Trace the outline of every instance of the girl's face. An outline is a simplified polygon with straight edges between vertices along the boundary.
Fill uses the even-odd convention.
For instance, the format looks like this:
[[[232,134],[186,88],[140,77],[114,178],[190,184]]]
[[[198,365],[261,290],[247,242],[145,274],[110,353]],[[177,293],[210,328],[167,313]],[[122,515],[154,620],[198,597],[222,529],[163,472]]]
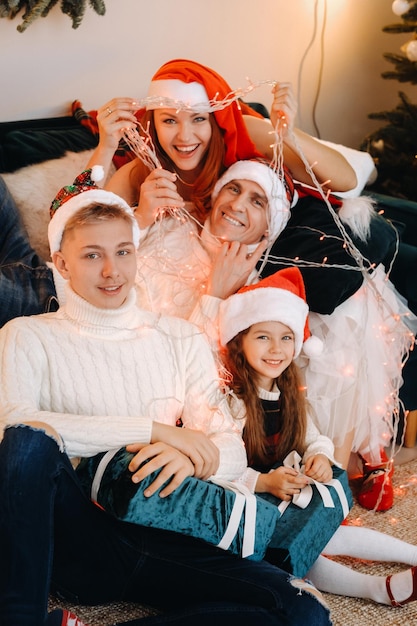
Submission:
[[[254,181],[240,179],[231,181],[221,189],[212,208],[209,219],[210,223],[210,230],[212,234],[226,241],[237,241],[248,245],[259,242],[266,233],[268,227],[267,220],[268,200],[262,188]]]
[[[243,351],[248,362],[257,374],[257,382],[260,387],[268,391],[273,388],[274,380],[289,366],[292,361],[294,356],[295,342],[294,334],[288,326],[276,321],[262,322],[252,325],[249,330],[242,338],[242,345]]]
[[[199,113],[183,111],[177,111],[174,109],[162,108],[154,111],[154,123],[159,142],[162,148],[173,162],[176,168],[182,171],[188,171],[193,170],[199,166],[208,148],[212,134],[212,130],[208,113]]]

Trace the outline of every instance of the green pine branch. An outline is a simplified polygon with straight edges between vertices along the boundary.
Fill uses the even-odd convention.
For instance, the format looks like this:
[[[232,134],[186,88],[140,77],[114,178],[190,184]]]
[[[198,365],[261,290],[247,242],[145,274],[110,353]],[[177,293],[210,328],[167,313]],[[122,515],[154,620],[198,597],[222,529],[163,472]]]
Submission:
[[[24,32],[34,21],[40,17],[46,17],[59,0],[0,0],[0,18],[5,17],[12,19],[21,11],[23,11],[23,22],[16,27],[19,32]],[[87,0],[61,0],[61,10],[71,18],[73,29],[78,28],[84,16]],[[89,4],[98,15],[105,15],[105,7],[104,0],[89,0]]]
[[[413,21],[409,24],[394,24],[386,26],[382,28],[383,32],[391,34],[396,34],[416,31],[417,27],[417,21]]]

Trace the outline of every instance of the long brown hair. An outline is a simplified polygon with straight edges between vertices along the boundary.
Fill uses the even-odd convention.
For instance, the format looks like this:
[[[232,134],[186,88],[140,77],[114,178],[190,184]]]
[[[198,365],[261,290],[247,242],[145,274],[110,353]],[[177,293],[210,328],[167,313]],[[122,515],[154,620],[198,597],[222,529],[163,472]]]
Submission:
[[[211,207],[211,193],[216,182],[225,170],[224,162],[225,146],[222,132],[215,119],[214,114],[209,114],[209,119],[212,130],[212,134],[210,140],[207,151],[204,157],[203,166],[193,185],[190,199],[195,205],[197,218],[204,221]],[[175,167],[172,161],[161,147],[156,131],[154,121],[153,111],[146,111],[141,119],[141,124],[149,133],[154,145],[156,153],[161,164],[165,169],[175,172]],[[131,172],[130,179],[131,184],[140,191],[140,186],[149,173],[148,168],[137,158],[137,163]]]
[[[234,337],[227,345],[227,349],[224,355],[225,364],[232,377],[231,386],[236,395],[244,401],[246,412],[246,418],[243,436],[250,465],[270,463],[271,459],[266,452],[266,438],[264,426],[264,415],[262,405],[258,395],[257,374],[248,362],[244,354],[242,338],[250,329],[246,329]],[[300,372],[298,367],[293,361],[276,380],[280,392],[281,406],[282,426],[275,453],[275,461],[280,463],[290,451],[295,450],[302,456],[305,450],[306,426],[306,400],[302,386]]]

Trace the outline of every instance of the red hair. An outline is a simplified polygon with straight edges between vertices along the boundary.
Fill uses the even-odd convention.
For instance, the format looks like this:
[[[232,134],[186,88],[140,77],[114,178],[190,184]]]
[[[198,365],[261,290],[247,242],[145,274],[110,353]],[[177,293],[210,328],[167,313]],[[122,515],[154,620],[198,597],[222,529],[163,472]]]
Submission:
[[[225,145],[225,151],[222,165],[226,168],[236,161],[254,158],[263,156],[257,150],[247,131],[242,112],[237,102],[234,101],[223,109],[214,112],[213,114],[219,127],[222,131]],[[231,88],[221,75],[210,68],[194,61],[183,59],[174,59],[161,66],[153,76],[152,81],[161,80],[179,80],[186,83],[197,82],[204,86],[210,100],[222,101],[232,94]]]

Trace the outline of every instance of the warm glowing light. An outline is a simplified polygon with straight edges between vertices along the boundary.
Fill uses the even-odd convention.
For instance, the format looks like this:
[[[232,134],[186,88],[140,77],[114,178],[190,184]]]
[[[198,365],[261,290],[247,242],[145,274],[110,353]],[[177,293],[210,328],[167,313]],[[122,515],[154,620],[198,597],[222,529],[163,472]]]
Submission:
[[[354,373],[355,373],[355,369],[352,365],[348,364],[342,369],[342,375],[346,377],[353,377]]]

